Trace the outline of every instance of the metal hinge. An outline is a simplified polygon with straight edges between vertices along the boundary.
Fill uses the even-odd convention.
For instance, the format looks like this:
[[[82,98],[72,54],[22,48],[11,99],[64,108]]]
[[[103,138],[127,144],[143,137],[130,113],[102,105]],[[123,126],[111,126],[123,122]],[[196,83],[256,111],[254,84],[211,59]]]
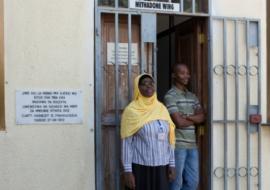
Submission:
[[[200,33],[199,36],[199,42],[200,44],[204,44],[205,42],[205,34],[204,33]]]
[[[99,31],[97,27],[95,30],[96,36],[99,36]]]
[[[198,126],[197,132],[198,136],[203,136],[205,134],[204,127],[205,126],[202,125]]]

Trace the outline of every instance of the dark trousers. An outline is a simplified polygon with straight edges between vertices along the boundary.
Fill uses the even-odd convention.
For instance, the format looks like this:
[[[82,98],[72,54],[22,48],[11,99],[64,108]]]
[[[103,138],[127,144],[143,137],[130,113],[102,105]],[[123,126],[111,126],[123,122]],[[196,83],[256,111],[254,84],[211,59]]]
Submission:
[[[169,183],[167,174],[167,170],[168,166],[158,166],[154,167],[146,166],[135,164],[133,164],[132,167],[133,173],[135,177],[135,181],[136,189],[134,190],[169,190]],[[126,188],[126,190],[131,190],[128,188]]]

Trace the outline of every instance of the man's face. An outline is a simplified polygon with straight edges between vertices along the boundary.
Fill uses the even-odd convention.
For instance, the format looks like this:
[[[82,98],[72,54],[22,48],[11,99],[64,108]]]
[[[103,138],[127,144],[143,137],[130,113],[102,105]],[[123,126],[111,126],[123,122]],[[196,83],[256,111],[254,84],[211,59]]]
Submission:
[[[188,84],[190,77],[189,69],[184,65],[179,65],[179,67],[178,65],[174,74],[174,78],[175,82],[184,86],[186,86]]]

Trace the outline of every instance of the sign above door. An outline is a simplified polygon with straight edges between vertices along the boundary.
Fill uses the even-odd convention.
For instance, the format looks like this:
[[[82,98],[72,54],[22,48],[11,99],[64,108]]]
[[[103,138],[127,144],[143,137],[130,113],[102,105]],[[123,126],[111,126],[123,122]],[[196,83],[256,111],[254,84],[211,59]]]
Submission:
[[[129,8],[134,9],[152,10],[158,11],[175,12],[179,12],[180,10],[180,3],[172,3],[168,0],[167,2],[151,1],[141,0],[130,0],[129,4]]]

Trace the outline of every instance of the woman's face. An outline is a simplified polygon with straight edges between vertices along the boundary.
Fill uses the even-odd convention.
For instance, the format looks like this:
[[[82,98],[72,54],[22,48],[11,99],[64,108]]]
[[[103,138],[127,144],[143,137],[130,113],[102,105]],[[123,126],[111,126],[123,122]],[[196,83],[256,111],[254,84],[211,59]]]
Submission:
[[[153,96],[153,95],[155,91],[155,84],[152,78],[148,77],[145,78],[141,80],[140,79],[139,85],[139,87],[140,93],[143,94],[141,95],[145,97],[149,97]]]

